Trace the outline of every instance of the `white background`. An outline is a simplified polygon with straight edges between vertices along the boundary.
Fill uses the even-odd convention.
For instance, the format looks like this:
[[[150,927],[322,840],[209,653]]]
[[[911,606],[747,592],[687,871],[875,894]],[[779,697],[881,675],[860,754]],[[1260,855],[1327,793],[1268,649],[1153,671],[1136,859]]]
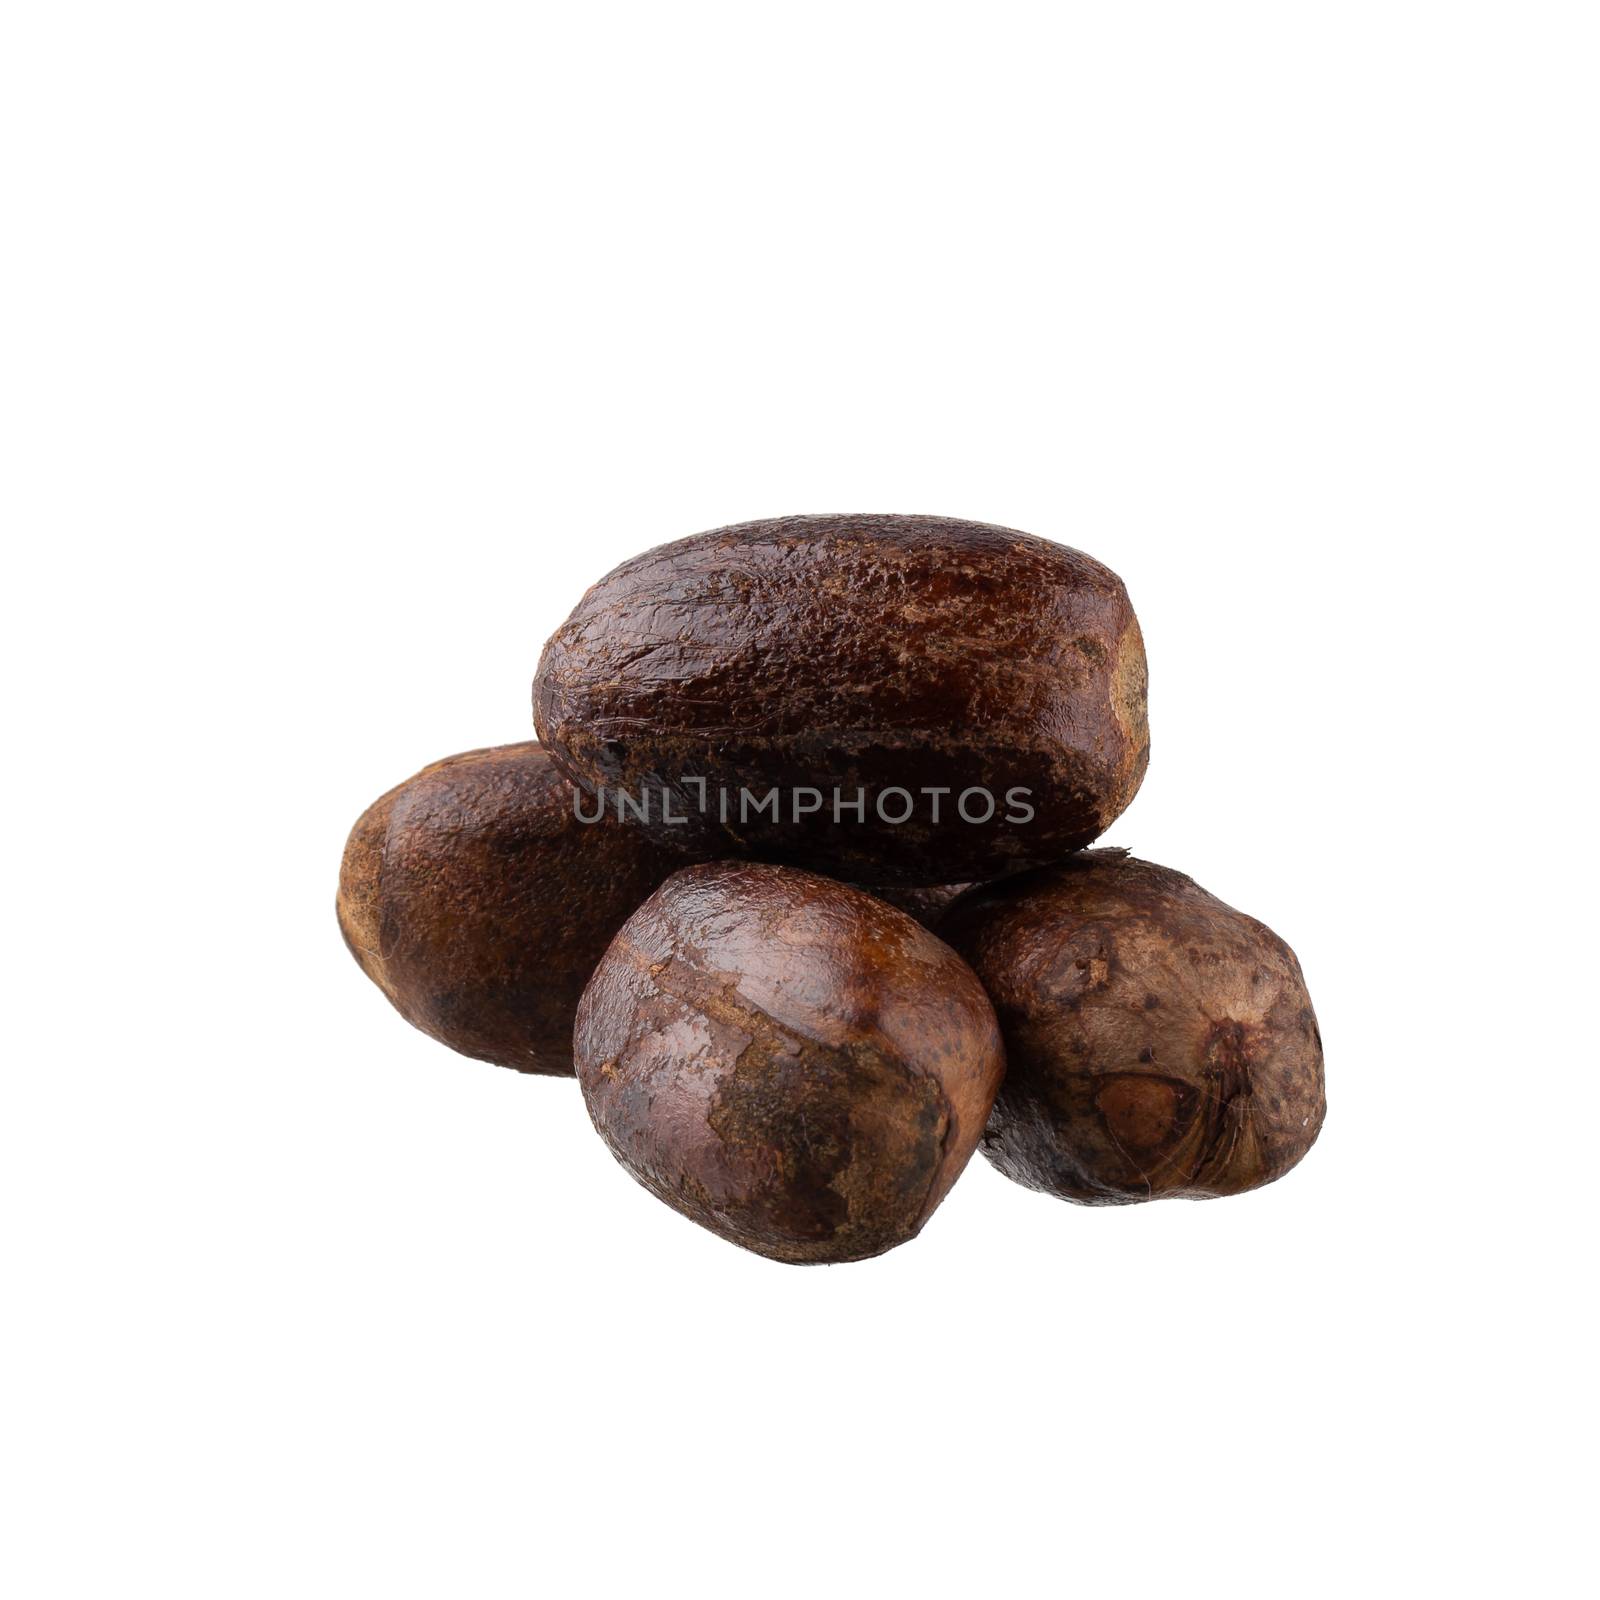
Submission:
[[[0,30],[8,969],[3,1117],[5,1586],[13,1596],[291,1596],[1578,1593],[1592,1514],[1594,1076],[1590,554],[1596,530],[1596,48],[1593,7],[1538,4],[840,5],[13,4]],[[464,1061],[404,1026],[343,951],[331,904],[344,833],[372,797],[436,756],[529,736],[529,683],[541,643],[595,577],[646,545],[749,516],[856,509],[945,512],[1013,525],[1085,548],[1125,576],[1150,645],[1153,765],[1110,840],[1182,870],[1284,933],[1303,958],[1327,1043],[1330,1114],[1320,1146],[1281,1185],[1234,1201],[1083,1211],[1016,1188],[978,1160],[918,1242],[861,1266],[795,1270],[740,1253],[653,1203],[591,1134],[576,1087]]]

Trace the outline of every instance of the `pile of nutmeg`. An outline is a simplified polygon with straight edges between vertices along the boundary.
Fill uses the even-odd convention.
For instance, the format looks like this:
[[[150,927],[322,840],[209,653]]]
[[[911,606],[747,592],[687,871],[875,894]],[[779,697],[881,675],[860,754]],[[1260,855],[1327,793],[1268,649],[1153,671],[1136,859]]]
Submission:
[[[523,1071],[577,1076],[592,1120],[620,1163],[667,1204],[733,1243],[786,1262],[839,1262],[874,1256],[917,1235],[977,1148],[1013,1180],[1087,1205],[1233,1194],[1271,1182],[1297,1163],[1318,1135],[1325,1108],[1320,1034],[1295,955],[1280,938],[1175,871],[1091,844],[1129,805],[1147,768],[1146,669],[1140,629],[1118,576],[1084,554],[1014,530],[933,516],[784,517],[711,531],[645,552],[594,585],[544,649],[533,688],[538,741],[472,752],[434,763],[375,802],[354,826],[341,867],[338,920],[356,960],[408,1021],[459,1052]]]

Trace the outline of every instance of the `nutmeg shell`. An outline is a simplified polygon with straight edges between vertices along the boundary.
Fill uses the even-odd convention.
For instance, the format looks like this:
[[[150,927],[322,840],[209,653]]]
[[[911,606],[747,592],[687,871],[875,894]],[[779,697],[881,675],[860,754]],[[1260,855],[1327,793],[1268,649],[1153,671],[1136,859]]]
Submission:
[[[832,515],[787,517],[730,526],[665,545],[626,562],[594,586],[545,647],[534,685],[535,727],[561,768],[584,789],[626,793],[651,805],[650,824],[669,845],[800,865],[856,882],[910,885],[984,879],[1058,859],[1094,840],[1132,800],[1148,761],[1145,654],[1137,622],[1120,578],[1085,554],[1012,529],[935,516]],[[775,789],[781,797],[778,819],[739,804],[745,791],[758,803]]]
[[[1181,873],[1111,850],[1096,850],[1048,869],[977,889],[955,903],[941,923],[941,935],[969,960],[995,1004],[1007,1047],[1008,1071],[983,1141],[984,1154],[1018,1183],[1084,1204],[1115,1204],[1168,1197],[1203,1198],[1240,1193],[1273,1181],[1297,1164],[1316,1138],[1325,1114],[1322,1040],[1298,961],[1289,946],[1266,926],[1224,904]]]
[[[809,873],[758,863],[718,862],[674,873],[625,924],[601,962],[579,1005],[574,1046],[579,1079],[592,1120],[614,1154],[639,1182],[685,1216],[742,1247],[787,1263],[842,1262],[874,1256],[916,1235],[976,1148],[1004,1068],[993,1011],[976,978],[952,951],[906,914],[862,891]]]

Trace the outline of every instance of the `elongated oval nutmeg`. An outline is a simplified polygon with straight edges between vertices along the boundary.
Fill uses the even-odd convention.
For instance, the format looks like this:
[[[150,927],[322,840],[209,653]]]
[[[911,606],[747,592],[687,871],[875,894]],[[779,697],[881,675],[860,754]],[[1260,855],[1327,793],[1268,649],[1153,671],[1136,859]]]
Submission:
[[[1141,634],[1121,579],[1083,553],[1008,528],[933,516],[834,515],[788,517],[731,526],[665,545],[626,562],[594,586],[545,647],[534,685],[535,726],[560,767],[586,791],[627,797],[664,841],[691,844],[695,850],[800,865],[859,882],[914,885],[987,878],[1057,859],[1093,841],[1130,803],[1147,766],[1146,669]]]

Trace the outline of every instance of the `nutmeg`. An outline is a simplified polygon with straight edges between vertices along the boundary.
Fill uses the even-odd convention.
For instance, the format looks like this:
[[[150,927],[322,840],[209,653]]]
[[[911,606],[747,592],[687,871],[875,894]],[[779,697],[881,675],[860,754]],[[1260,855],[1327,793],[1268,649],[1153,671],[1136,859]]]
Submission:
[[[941,935],[969,960],[994,1002],[1005,1039],[1009,1067],[983,1142],[984,1154],[1018,1183],[1080,1203],[1113,1204],[1168,1197],[1204,1198],[1239,1193],[1273,1181],[1297,1164],[1316,1138],[1325,1112],[1322,1041],[1297,959],[1286,943],[1264,925],[1224,904],[1178,872],[1110,850],[1096,850],[1059,865],[975,890],[956,903],[941,923]]]
[[[545,647],[534,684],[534,716],[539,735],[565,773],[588,792],[642,808],[663,841],[717,854],[785,862],[863,883],[916,885],[982,879],[1055,860],[1095,839],[1129,804],[1147,767],[1146,666],[1141,634],[1121,579],[1088,555],[1012,529],[936,516],[831,515],[782,517],[703,533],[634,557],[594,585]]]
[[[584,986],[617,928],[682,858],[610,817],[587,825],[575,815],[574,790],[536,743],[529,742],[459,754],[430,765],[374,803],[354,826],[342,862],[337,911],[344,938],[360,965],[410,1023],[464,1054],[530,1073],[570,1075],[573,1017]]]
[[[573,1040],[578,1076],[592,1120],[619,1161],[647,1188],[690,1219],[746,1249],[789,1263],[843,1262],[874,1256],[915,1236],[976,1148],[1004,1067],[995,1015],[976,978],[954,953],[908,915],[860,890],[806,872],[757,863],[719,862],[688,867],[669,878],[621,928],[581,998]]]

